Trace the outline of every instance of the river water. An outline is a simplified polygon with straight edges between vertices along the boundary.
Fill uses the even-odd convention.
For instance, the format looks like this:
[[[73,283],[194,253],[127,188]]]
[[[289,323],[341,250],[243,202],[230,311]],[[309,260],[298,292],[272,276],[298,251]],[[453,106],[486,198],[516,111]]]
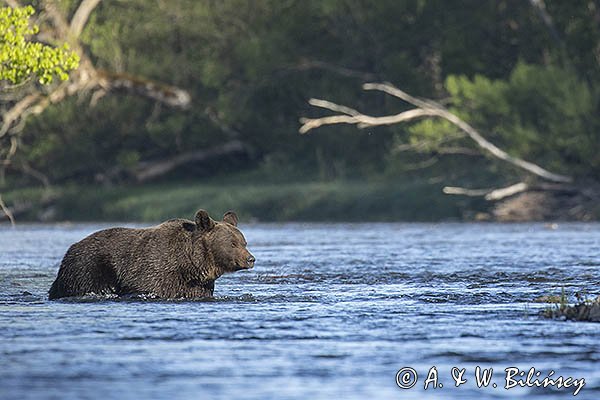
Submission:
[[[257,262],[255,269],[221,277],[216,283],[215,298],[209,301],[163,301],[136,299],[84,299],[47,301],[47,293],[67,246],[105,225],[78,224],[74,225],[21,225],[14,229],[0,227],[0,399],[332,399],[386,399],[431,398],[460,399],[513,398],[572,399],[576,384],[564,389],[511,386],[520,375],[507,380],[507,373],[535,370],[534,379],[569,377],[584,385],[576,399],[600,399],[600,324],[543,319],[538,313],[549,305],[533,302],[539,296],[586,291],[590,298],[600,294],[600,224],[506,224],[261,224],[241,226]],[[411,367],[417,374],[417,383],[411,389],[401,389],[396,382],[397,371]],[[474,368],[494,369],[489,386],[477,387]],[[456,388],[451,368],[464,369],[464,383]]]

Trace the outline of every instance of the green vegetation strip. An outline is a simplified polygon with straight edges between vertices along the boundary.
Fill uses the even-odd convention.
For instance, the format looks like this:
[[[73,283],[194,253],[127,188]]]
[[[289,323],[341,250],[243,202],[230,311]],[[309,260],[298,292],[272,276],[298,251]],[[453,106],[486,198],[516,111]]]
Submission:
[[[441,186],[415,182],[394,183],[390,182],[356,182],[338,181],[334,182],[272,183],[266,184],[247,183],[209,184],[186,182],[140,186],[127,186],[109,187],[87,186],[54,187],[52,195],[54,199],[41,209],[36,207],[18,216],[19,220],[80,221],[160,221],[175,217],[190,217],[199,207],[204,208],[214,215],[219,215],[230,209],[236,210],[243,221],[429,221],[464,219],[465,210],[472,209],[474,200],[447,196],[441,194]],[[43,194],[41,190],[22,189],[6,193],[6,200],[15,204],[38,203]]]

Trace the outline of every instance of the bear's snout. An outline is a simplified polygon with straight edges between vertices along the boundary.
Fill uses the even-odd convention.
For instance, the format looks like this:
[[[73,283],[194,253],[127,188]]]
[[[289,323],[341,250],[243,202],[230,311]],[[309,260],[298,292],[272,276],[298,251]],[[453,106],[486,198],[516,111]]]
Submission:
[[[246,262],[247,268],[250,269],[254,267],[255,259],[255,257],[251,254],[247,257]]]

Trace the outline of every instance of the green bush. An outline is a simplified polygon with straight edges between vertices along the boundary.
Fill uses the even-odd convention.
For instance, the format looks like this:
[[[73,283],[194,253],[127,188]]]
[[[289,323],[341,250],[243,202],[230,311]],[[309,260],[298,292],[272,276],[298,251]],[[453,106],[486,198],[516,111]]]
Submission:
[[[446,78],[445,87],[451,97],[451,110],[474,126],[488,139],[511,154],[539,164],[554,171],[580,176],[597,176],[600,171],[600,156],[597,150],[600,142],[596,112],[598,105],[598,95],[572,71],[556,67],[532,65],[519,63],[506,80],[493,80],[480,75],[471,78],[453,75]],[[412,142],[425,140],[434,142],[450,135],[457,135],[457,129],[443,120],[425,120],[410,128]],[[471,143],[465,138],[459,139],[465,144]]]
[[[14,84],[21,83],[33,75],[37,76],[40,83],[47,84],[53,81],[54,76],[58,76],[62,80],[68,80],[68,71],[78,68],[79,56],[70,50],[66,43],[59,48],[28,40],[30,36],[38,33],[39,29],[36,25],[31,26],[28,19],[36,12],[32,7],[16,8],[4,7],[0,9],[0,81],[4,80]]]

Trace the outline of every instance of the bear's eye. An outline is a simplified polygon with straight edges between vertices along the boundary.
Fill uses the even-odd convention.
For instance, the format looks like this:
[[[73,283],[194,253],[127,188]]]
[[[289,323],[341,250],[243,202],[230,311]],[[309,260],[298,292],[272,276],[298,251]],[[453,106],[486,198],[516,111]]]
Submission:
[[[234,244],[233,242],[231,245],[232,248],[235,248],[236,246],[235,242]]]

